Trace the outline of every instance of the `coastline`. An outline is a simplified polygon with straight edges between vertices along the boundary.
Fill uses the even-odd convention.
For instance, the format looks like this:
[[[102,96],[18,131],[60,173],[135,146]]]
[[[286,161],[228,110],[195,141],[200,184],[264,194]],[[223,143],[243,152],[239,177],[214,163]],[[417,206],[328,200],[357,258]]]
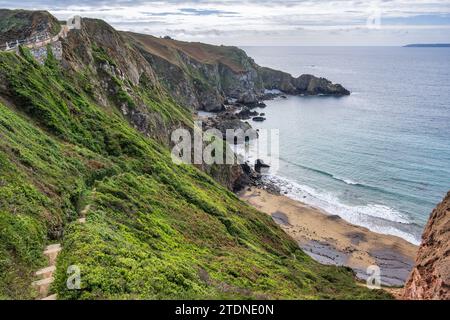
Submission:
[[[365,280],[368,276],[366,272],[368,265],[379,265],[381,273],[381,282],[383,286],[403,286],[414,265],[414,261],[418,247],[399,237],[375,233],[366,228],[350,224],[338,216],[329,214],[321,210],[281,195],[270,193],[263,189],[252,187],[238,193],[239,198],[261,211],[271,216],[276,223],[289,235],[294,239],[305,252],[316,260],[324,264],[328,264],[348,266],[354,270],[358,278]]]

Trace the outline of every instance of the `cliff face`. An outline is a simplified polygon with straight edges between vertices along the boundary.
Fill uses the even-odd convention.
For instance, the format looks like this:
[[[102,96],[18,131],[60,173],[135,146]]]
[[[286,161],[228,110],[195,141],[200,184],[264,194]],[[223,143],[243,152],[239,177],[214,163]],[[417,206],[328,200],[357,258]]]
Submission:
[[[96,102],[105,107],[119,112],[137,129],[144,134],[168,145],[171,129],[188,124],[190,116],[188,110],[175,110],[174,106],[165,102],[168,96],[159,83],[153,69],[136,49],[129,45],[119,32],[103,21],[94,19],[83,19],[81,30],[72,30],[63,44],[63,59],[62,63],[68,73],[73,75],[82,73],[83,77],[79,81],[86,91]],[[160,103],[148,104],[149,99],[155,99]]]
[[[441,299],[450,300],[450,191],[445,198],[433,211],[426,226],[422,237],[422,241],[417,256],[415,265],[405,286],[404,295],[404,299]]]
[[[60,26],[56,18],[46,11],[33,11],[0,9],[0,46],[4,45],[7,41],[11,42],[12,41],[21,40],[39,35],[47,34],[54,35],[58,33]]]
[[[202,109],[208,111],[218,111],[223,108],[223,104],[227,98],[234,98],[240,101],[247,102],[256,101],[257,95],[262,93],[263,89],[261,81],[254,62],[241,50],[235,47],[215,46],[199,43],[190,43],[168,39],[163,39],[141,34],[127,33],[125,35],[132,39],[135,46],[139,48],[145,57],[153,67],[161,81],[169,91],[173,93],[177,100],[184,105],[196,109]]]
[[[193,91],[188,85],[189,80],[185,70],[179,70],[172,73],[157,73],[159,70],[175,70],[168,66],[162,68],[160,64],[165,60],[148,60],[148,56],[135,45],[135,41],[125,33],[119,32],[103,21],[95,19],[83,19],[81,30],[70,31],[68,38],[63,43],[64,51],[62,63],[70,74],[76,75],[82,73],[81,84],[97,103],[109,109],[120,112],[129,122],[133,127],[148,137],[155,139],[167,146],[171,146],[170,136],[173,130],[181,127],[192,129],[192,110],[186,106],[195,105],[195,101],[186,101],[185,108],[180,108],[174,99],[178,96],[191,96]],[[242,175],[242,171],[238,165],[204,165],[199,168],[208,173],[220,183],[232,190]],[[214,99],[214,95],[209,96],[205,91],[202,100]],[[169,76],[176,73],[175,77]]]
[[[191,43],[139,34],[131,33],[125,33],[139,49],[152,66],[166,88],[171,91],[180,103],[187,106],[208,111],[218,111],[222,109],[225,100],[234,99],[241,103],[255,103],[264,96],[265,89],[278,89],[287,94],[324,95],[347,95],[351,93],[339,84],[334,84],[327,80],[310,75],[303,75],[298,78],[293,78],[290,74],[257,65],[252,58],[248,57],[244,51],[236,47],[226,46],[216,46],[200,43]]]

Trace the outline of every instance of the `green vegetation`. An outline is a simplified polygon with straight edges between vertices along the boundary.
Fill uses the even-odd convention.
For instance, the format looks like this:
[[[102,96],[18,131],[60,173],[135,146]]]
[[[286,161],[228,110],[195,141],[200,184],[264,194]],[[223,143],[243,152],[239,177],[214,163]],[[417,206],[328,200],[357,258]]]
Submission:
[[[34,271],[45,264],[41,253],[46,243],[57,241],[62,243],[63,250],[58,259],[54,287],[60,299],[76,299],[275,298],[337,299],[344,298],[389,298],[383,291],[371,291],[356,284],[352,273],[348,269],[321,265],[311,259],[266,215],[239,201],[235,195],[192,166],[172,164],[168,148],[136,131],[121,114],[97,105],[85,89],[86,74],[69,75],[59,69],[50,56],[46,64],[40,67],[23,49],[21,57],[11,53],[0,53],[0,77],[7,85],[9,104],[0,104],[0,298],[33,298],[34,294],[30,285]],[[120,99],[144,102],[150,113],[159,114],[167,125],[188,124],[190,120],[186,110],[178,106],[162,92],[146,90],[142,85],[130,88],[134,93]],[[66,289],[67,267],[75,264],[81,268],[81,290]],[[91,205],[86,224],[76,223],[80,211],[89,201]],[[125,88],[124,80],[116,80],[119,87]],[[103,57],[102,63],[115,64]]]
[[[38,11],[32,12],[24,10],[16,10],[0,9],[0,33],[10,33],[16,35],[18,39],[8,39],[13,40],[22,39],[23,32],[19,31],[29,31],[25,30],[32,25],[35,21],[43,20],[42,21],[46,20],[48,23],[48,30],[51,35],[55,35],[59,33],[61,29],[61,26],[55,18],[45,11]]]
[[[26,24],[26,22],[22,19],[16,17],[12,15],[8,15],[10,16],[4,16],[0,21],[0,33],[4,33],[9,31],[12,29],[19,29],[23,28]]]
[[[96,45],[93,45],[92,50],[94,59],[99,63],[105,63],[115,67],[117,67],[116,63],[113,60],[107,53],[104,49]]]

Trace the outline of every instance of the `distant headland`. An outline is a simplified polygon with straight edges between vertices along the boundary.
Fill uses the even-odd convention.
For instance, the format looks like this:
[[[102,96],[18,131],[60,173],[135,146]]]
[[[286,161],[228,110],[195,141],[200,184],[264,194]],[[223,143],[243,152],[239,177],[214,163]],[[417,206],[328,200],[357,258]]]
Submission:
[[[450,43],[436,43],[434,44],[410,44],[403,46],[406,47],[435,47],[439,48],[444,47],[450,47]]]

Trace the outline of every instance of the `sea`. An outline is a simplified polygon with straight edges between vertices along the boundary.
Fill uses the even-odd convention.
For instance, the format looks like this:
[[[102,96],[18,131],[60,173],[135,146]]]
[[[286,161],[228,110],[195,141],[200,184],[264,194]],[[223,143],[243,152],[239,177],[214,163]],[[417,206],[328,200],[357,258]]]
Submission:
[[[292,198],[341,217],[351,223],[366,227],[375,232],[399,236],[414,244],[419,244],[423,229],[433,208],[439,203],[450,189],[450,48],[358,47],[242,47],[260,65],[281,70],[296,76],[303,74],[313,74],[341,84],[351,92],[350,96],[342,97],[310,96],[306,97],[292,96],[266,101],[267,107],[256,111],[264,113],[265,122],[250,122],[256,129],[276,129],[279,133],[278,153],[263,159],[270,164],[275,156],[278,161],[264,178],[278,185],[283,193]]]

